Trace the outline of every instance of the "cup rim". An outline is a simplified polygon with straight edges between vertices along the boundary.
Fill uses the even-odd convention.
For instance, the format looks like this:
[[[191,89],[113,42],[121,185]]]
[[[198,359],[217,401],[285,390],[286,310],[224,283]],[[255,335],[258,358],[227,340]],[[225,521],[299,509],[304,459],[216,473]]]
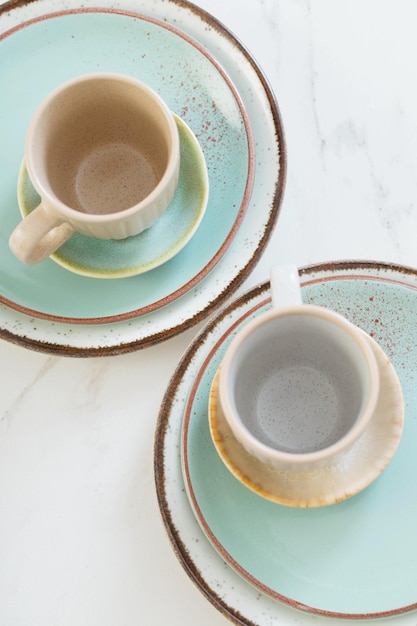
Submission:
[[[103,224],[113,222],[137,213],[151,204],[163,189],[168,187],[171,181],[178,177],[180,157],[180,142],[178,130],[174,115],[160,95],[147,84],[140,80],[131,76],[115,72],[94,72],[79,75],[63,83],[50,92],[40,103],[34,113],[29,124],[25,140],[25,160],[28,173],[32,183],[47,208],[50,204],[54,207],[58,206],[61,214],[69,219],[76,218],[79,222]],[[148,93],[159,107],[168,125],[171,143],[171,150],[167,166],[160,180],[154,189],[144,198],[134,205],[123,210],[105,214],[85,213],[72,208],[63,202],[45,186],[44,181],[37,176],[34,160],[33,149],[34,144],[33,135],[38,122],[50,102],[61,92],[77,84],[93,80],[104,80],[102,79],[129,83]]]
[[[379,396],[379,370],[374,354],[364,333],[357,327],[339,313],[318,305],[302,304],[294,306],[282,307],[264,312],[252,320],[233,338],[226,351],[219,370],[219,376],[218,399],[225,417],[235,437],[248,452],[262,461],[269,464],[290,469],[303,469],[309,467],[323,465],[336,458],[353,445],[362,434],[374,414]],[[350,335],[360,349],[370,375],[370,382],[367,401],[356,421],[346,434],[337,441],[329,446],[319,450],[310,452],[285,452],[272,447],[258,440],[249,430],[242,421],[237,411],[230,400],[228,390],[228,380],[230,369],[237,352],[254,330],[277,318],[293,315],[314,315],[337,325]]]

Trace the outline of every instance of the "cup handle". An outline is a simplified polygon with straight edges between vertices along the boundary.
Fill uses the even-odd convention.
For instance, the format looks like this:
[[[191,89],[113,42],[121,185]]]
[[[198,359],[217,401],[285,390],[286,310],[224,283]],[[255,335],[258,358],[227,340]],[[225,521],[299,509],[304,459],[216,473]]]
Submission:
[[[271,268],[270,273],[270,282],[272,298],[272,304],[273,308],[278,308],[303,305],[298,270],[295,265],[276,265]]]
[[[23,262],[31,265],[36,264],[46,259],[74,234],[75,230],[70,224],[66,222],[60,217],[49,212],[42,203],[38,207],[23,219],[14,230],[9,239],[9,246],[14,255]]]

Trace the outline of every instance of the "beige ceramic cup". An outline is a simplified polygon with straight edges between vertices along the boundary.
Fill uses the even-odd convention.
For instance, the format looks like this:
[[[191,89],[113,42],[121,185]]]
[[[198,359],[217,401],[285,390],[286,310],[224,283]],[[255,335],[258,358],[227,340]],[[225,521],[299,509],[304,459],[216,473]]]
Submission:
[[[271,284],[273,308],[250,321],[234,338],[227,350],[219,371],[218,404],[235,437],[250,454],[266,464],[292,471],[317,469],[337,460],[358,440],[374,414],[379,393],[379,372],[375,357],[364,333],[339,314],[320,306],[302,304],[297,268],[277,266],[271,270]]]
[[[111,73],[87,74],[71,80],[54,91],[42,102],[32,118],[27,134],[25,148],[25,161],[30,178],[41,199],[40,205],[17,226],[9,240],[10,249],[23,262],[33,264],[44,260],[76,232],[103,239],[121,239],[138,234],[149,227],[164,213],[171,201],[178,183],[180,154],[178,132],[174,117],[160,96],[145,84],[130,77]]]

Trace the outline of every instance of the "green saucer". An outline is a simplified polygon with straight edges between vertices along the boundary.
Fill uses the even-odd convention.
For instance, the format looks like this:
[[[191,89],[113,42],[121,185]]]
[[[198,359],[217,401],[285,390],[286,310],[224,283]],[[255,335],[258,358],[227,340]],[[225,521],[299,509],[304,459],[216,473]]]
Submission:
[[[207,204],[209,187],[206,163],[198,141],[188,126],[176,115],[175,117],[180,137],[180,156],[181,160],[179,182],[173,200],[164,215],[151,227],[138,235],[121,240],[104,240],[76,233],[49,258],[72,272],[86,276],[100,278],[117,278],[137,275],[148,271],[166,262],[178,253],[192,237],[202,220]],[[18,202],[22,217],[27,215],[39,205],[40,199],[29,178],[24,161],[21,166],[18,182]]]

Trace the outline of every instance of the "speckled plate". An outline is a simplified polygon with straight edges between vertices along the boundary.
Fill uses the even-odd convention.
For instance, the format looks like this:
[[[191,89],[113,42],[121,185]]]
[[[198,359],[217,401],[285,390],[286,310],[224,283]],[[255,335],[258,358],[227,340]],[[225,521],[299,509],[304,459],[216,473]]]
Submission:
[[[366,620],[396,615],[396,624],[407,623],[407,613],[417,608],[416,568],[417,486],[412,477],[416,475],[417,403],[415,392],[417,381],[417,271],[407,268],[367,262],[348,262],[302,268],[301,279],[304,302],[327,306],[343,314],[374,338],[395,367],[404,394],[405,418],[403,435],[394,457],[383,473],[365,489],[348,500],[326,507],[297,509],[268,501],[245,487],[231,474],[219,457],[211,439],[208,421],[208,402],[211,385],[228,343],[240,327],[271,305],[269,283],[261,284],[227,306],[204,327],[185,353],[171,381],[161,406],[155,438],[156,485],[161,512],[176,553],[190,576],[212,603],[228,617],[240,624],[266,626],[272,623],[328,625],[346,619]],[[182,476],[181,449],[188,449],[185,483]],[[204,519],[204,532],[197,518]]]
[[[151,270],[168,261],[184,247],[196,231],[203,218],[207,203],[209,188],[207,170],[203,154],[194,135],[188,126],[179,117],[175,116],[180,138],[180,154],[181,160],[179,182],[173,199],[163,216],[150,228],[136,236],[120,240],[103,240],[76,233],[50,257],[63,267],[78,274],[95,278],[117,278],[137,275]],[[20,170],[18,185],[18,203],[22,215],[26,216],[38,206],[40,199],[30,180],[24,161]]]
[[[30,2],[14,2],[1,7],[0,44],[0,78],[8,87],[0,101],[2,145],[8,155],[0,172],[0,189],[2,193],[0,244],[2,267],[0,278],[0,336],[38,350],[75,355],[112,354],[144,347],[172,336],[196,323],[221,304],[242,282],[259,259],[277,221],[285,178],[285,149],[278,107],[263,75],[250,55],[232,35],[211,16],[186,2],[173,0],[144,0],[118,3],[117,9],[107,0],[100,2],[101,8],[83,7],[81,0],[69,0],[63,12],[59,0],[37,0]],[[22,158],[25,131],[35,106],[52,88],[75,75],[100,69],[138,76],[161,94],[174,112],[184,120],[195,134],[204,153],[209,175],[210,195],[205,215],[195,235],[176,256],[159,267],[138,276],[107,281],[77,275],[48,260],[36,267],[26,267],[15,259],[7,247],[8,236],[20,218],[16,196],[16,180]],[[255,154],[266,165],[255,170]]]

